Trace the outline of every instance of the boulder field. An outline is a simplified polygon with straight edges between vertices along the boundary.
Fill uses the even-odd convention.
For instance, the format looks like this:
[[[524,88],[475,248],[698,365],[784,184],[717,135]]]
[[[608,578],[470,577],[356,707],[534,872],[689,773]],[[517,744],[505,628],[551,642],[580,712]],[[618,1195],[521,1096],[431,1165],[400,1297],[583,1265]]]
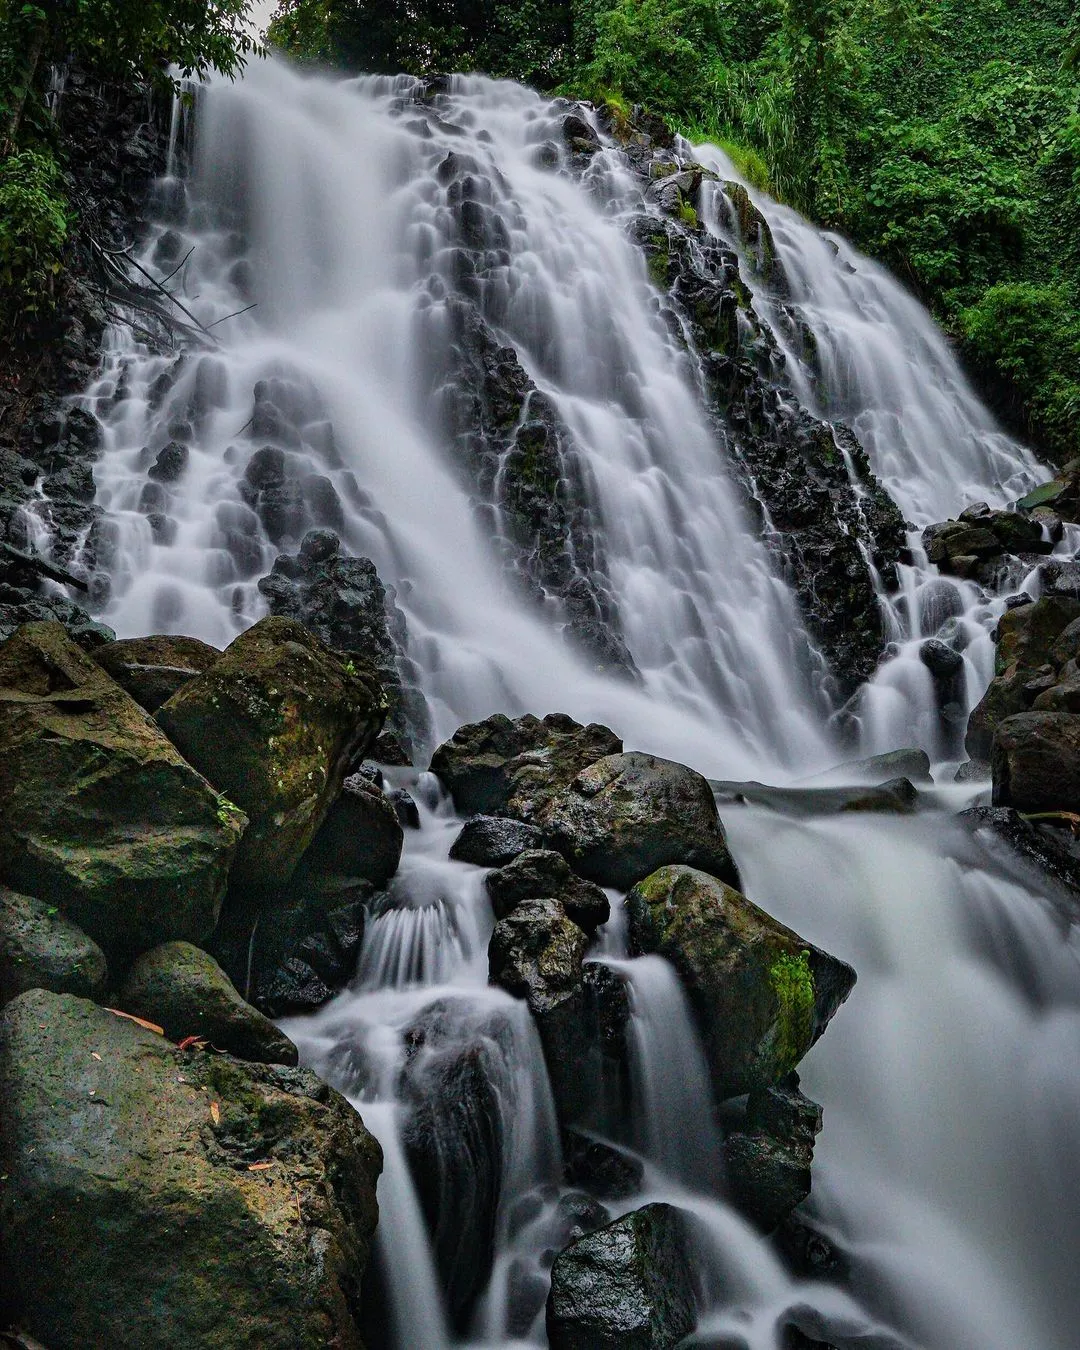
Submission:
[[[160,636],[81,648],[53,621],[24,625],[0,646],[0,1078],[4,1096],[0,1198],[5,1285],[0,1315],[53,1350],[92,1344],[359,1347],[366,1314],[362,1278],[375,1228],[381,1151],[352,1106],[297,1063],[297,1047],[270,1019],[317,1008],[353,978],[368,916],[396,903],[393,884],[408,832],[423,823],[415,801],[370,761],[388,709],[377,672],[279,614],[242,633],[223,653],[188,638]],[[432,769],[465,821],[450,858],[487,869],[482,888],[493,917],[488,956],[490,982],[518,1000],[539,1036],[558,1120],[566,1189],[551,1219],[552,1279],[517,1289],[522,1330],[545,1315],[552,1346],[671,1346],[696,1324],[693,1222],[670,1204],[630,1208],[644,1181],[641,1159],[622,1145],[634,1108],[631,994],[624,970],[590,958],[598,930],[620,909],[632,954],[662,955],[681,979],[709,1066],[724,1146],[716,1183],[762,1232],[777,1232],[808,1193],[820,1108],[799,1093],[795,1067],[852,989],[855,972],[767,915],[742,894],[711,784],[689,767],[624,748],[614,731],[554,715],[492,718],[461,728],[432,755]],[[399,1087],[407,1111],[403,1139],[455,1327],[465,1331],[492,1269],[505,1163],[496,1022],[463,1031],[453,1000],[418,1013]]]

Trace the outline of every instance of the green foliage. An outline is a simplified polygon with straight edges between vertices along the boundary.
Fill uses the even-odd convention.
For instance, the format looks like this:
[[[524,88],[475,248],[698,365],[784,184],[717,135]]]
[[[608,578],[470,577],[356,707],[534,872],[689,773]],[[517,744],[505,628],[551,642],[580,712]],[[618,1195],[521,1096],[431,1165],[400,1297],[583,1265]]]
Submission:
[[[797,956],[787,952],[779,953],[769,969],[770,982],[778,1003],[777,1030],[777,1059],[784,1065],[783,1072],[793,1069],[808,1047],[812,1036],[815,999],[813,978],[809,963],[809,953],[803,949]]]
[[[26,150],[10,156],[0,164],[0,320],[9,340],[20,325],[52,305],[56,278],[61,269],[63,248],[69,230],[69,214],[61,170],[49,152]]]
[[[1049,286],[1026,283],[1004,283],[989,287],[976,304],[961,311],[960,324],[969,358],[990,379],[1001,383],[1003,396],[1014,404],[1012,411],[1025,419],[1030,430],[1064,461],[1080,453],[1080,316],[1075,297],[1064,285]]]

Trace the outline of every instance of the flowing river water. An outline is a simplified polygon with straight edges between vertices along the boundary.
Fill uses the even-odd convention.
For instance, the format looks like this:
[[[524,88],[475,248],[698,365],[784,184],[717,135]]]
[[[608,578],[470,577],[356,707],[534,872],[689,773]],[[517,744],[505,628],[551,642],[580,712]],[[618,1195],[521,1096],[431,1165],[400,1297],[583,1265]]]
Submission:
[[[565,110],[516,85],[457,78],[432,114],[418,115],[408,80],[329,81],[267,62],[201,95],[189,180],[169,179],[141,260],[160,277],[182,262],[174,283],[189,314],[216,337],[177,366],[119,326],[109,336],[100,379],[88,395],[106,430],[97,491],[108,522],[110,593],[98,594],[104,618],[123,635],[183,631],[222,646],[265,611],[256,585],[279,551],[241,489],[255,446],[246,438],[256,386],[289,392],[292,420],[280,435],[300,486],[292,506],[302,524],[330,525],[396,589],[437,739],[490,712],[562,712],[611,725],[631,748],[666,755],[716,778],[795,782],[845,758],[815,688],[814,665],[794,601],[745,512],[681,346],[659,317],[644,261],[622,228],[642,191],[611,147],[579,179],[550,158]],[[846,1286],[791,1277],[768,1244],[723,1201],[716,1130],[698,1043],[677,980],[658,958],[628,961],[617,907],[594,952],[628,979],[633,1011],[633,1145],[646,1161],[642,1196],[669,1199],[694,1213],[702,1308],[694,1344],[782,1350],[789,1325],[835,1347],[925,1346],[929,1350],[1070,1350],[1080,1324],[1080,948],[1042,882],[951,819],[964,790],[948,787],[917,818],[791,818],[763,807],[725,807],[724,822],[750,898],[858,971],[856,990],[801,1067],[804,1090],[825,1107],[808,1213],[848,1257]],[[315,1016],[286,1024],[306,1060],[355,1102],[385,1148],[378,1244],[385,1315],[370,1343],[400,1350],[544,1343],[543,1294],[552,1251],[564,1243],[573,1199],[560,1184],[559,1141],[539,1041],[523,1005],[487,985],[486,945],[494,922],[479,869],[446,858],[459,823],[431,776],[404,773],[421,805],[388,906],[369,922],[355,983]],[[479,291],[483,313],[570,429],[637,683],[598,674],[564,642],[557,606],[526,604],[499,564],[499,514],[478,513],[432,404],[459,271],[441,164],[451,152],[471,157],[503,244]],[[823,377],[814,381],[790,351],[790,393],[819,415],[852,424],[881,479],[915,528],[954,513],[974,499],[1002,506],[1047,475],[983,410],[925,312],[879,267],[762,197],[792,293],[757,301],[783,347],[782,304],[796,309],[815,336]],[[439,1049],[475,1045],[498,1107],[499,1200],[493,1273],[465,1331],[453,1332],[401,1137],[407,1114],[437,1086]],[[896,646],[860,705],[866,752],[920,743],[940,762],[957,757],[936,728],[929,677],[913,653],[946,623],[963,630],[968,705],[991,676],[993,604],[959,581],[943,608],[914,536],[901,596],[888,603]],[[166,486],[146,479],[156,449],[177,436],[189,447],[184,475]],[[425,1060],[402,1072],[411,1031],[427,1017],[439,1027]],[[732,177],[718,150],[696,153]]]

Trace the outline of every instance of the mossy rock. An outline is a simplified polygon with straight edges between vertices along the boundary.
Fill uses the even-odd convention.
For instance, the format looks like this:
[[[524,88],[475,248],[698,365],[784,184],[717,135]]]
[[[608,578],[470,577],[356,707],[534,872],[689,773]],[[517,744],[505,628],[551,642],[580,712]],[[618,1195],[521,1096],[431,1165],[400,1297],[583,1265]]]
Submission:
[[[106,951],[124,959],[169,939],[199,941],[211,933],[217,921],[229,869],[247,820],[183,759],[145,712],[55,623],[26,625],[0,647],[0,878],[15,889],[54,903]]]
[[[717,1100],[770,1086],[793,1069],[820,1035],[853,986],[857,976],[850,966],[807,942],[722,881],[686,866],[663,867],[637,885],[627,897],[631,954],[657,953],[671,962],[684,984],[701,1034]]]
[[[271,886],[287,882],[340,792],[348,767],[362,758],[380,732],[387,707],[375,676],[340,658],[295,620],[271,616],[239,635],[211,668],[187,684],[159,709],[156,720],[189,761],[249,815],[250,822],[232,872],[237,884]]]
[[[57,993],[69,993],[91,999],[101,994],[108,975],[106,959],[99,946],[59,912],[57,906],[0,887],[0,1006],[29,989],[42,988]]]
[[[0,1126],[0,1263],[5,1273],[4,1314],[53,1350],[119,1345],[131,1350],[193,1345],[211,1350],[324,1350],[360,1350],[361,1283],[377,1218],[375,1188],[382,1152],[347,1102],[305,1070],[257,1065],[174,1047],[167,1040],[86,1001],[36,990],[11,1001],[0,1018],[0,1092],[6,1108]]]
[[[140,955],[127,975],[118,1002],[121,1009],[161,1025],[167,1037],[178,1043],[191,1035],[205,1039],[214,1048],[248,1061],[294,1065],[299,1061],[296,1046],[270,1020],[240,997],[230,979],[210,954],[188,943],[172,942]]]

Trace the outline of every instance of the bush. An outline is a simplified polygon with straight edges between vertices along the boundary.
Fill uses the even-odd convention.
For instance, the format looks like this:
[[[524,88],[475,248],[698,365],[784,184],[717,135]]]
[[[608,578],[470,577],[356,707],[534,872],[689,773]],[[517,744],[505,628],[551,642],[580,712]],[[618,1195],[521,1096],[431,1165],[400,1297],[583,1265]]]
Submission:
[[[0,162],[0,324],[9,338],[52,306],[57,275],[61,271],[63,250],[71,220],[61,170],[54,157],[46,151],[23,150]]]
[[[1014,420],[1024,420],[1031,435],[1042,442],[1060,462],[1080,453],[1080,316],[1074,296],[1066,286],[1007,283],[990,287],[977,302],[959,314],[965,353],[989,388],[998,387],[1000,410]]]

